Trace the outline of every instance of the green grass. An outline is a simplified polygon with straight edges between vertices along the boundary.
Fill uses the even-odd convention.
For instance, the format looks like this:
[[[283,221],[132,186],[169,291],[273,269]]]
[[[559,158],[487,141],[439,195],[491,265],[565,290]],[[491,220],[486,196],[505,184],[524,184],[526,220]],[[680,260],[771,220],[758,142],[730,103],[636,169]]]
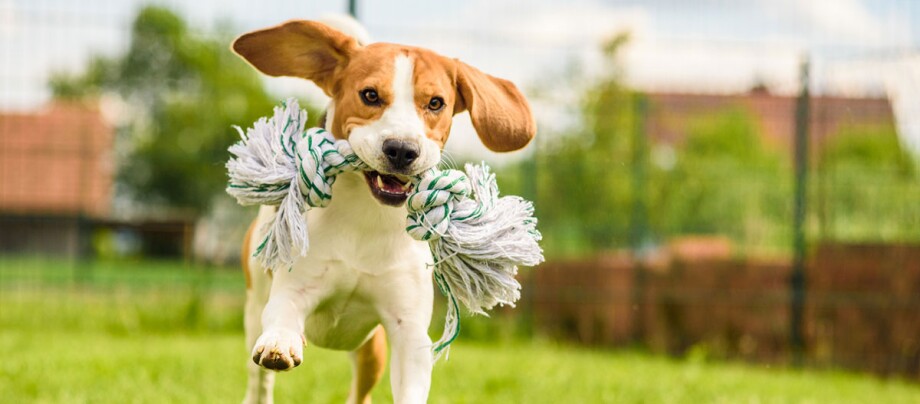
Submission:
[[[436,364],[430,402],[445,403],[589,403],[593,402],[654,403],[746,402],[911,403],[920,399],[918,386],[841,373],[776,370],[734,364],[676,361],[633,353],[602,352],[540,343],[520,343],[500,345],[467,344],[461,341],[454,347],[449,361]],[[0,335],[0,396],[9,402],[209,402],[232,402],[241,399],[245,384],[244,364],[249,359],[240,334],[195,334],[115,336],[102,333],[21,332],[13,331]],[[276,392],[277,402],[344,402],[350,375],[347,359],[343,353],[307,348],[304,365],[279,376]],[[388,380],[375,390],[374,399],[378,402],[390,402]]]
[[[94,265],[94,276],[104,280],[64,281],[59,264],[42,264],[37,261],[0,259],[0,368],[0,402],[134,402],[143,403],[238,402],[245,388],[245,363],[249,360],[241,331],[242,287],[241,276],[236,272],[168,264]],[[449,361],[438,363],[434,368],[431,403],[698,403],[703,402],[920,403],[920,384],[837,371],[800,371],[766,366],[657,357],[638,352],[589,349],[509,336],[474,340],[464,333],[454,345]],[[279,376],[275,395],[278,402],[344,402],[350,378],[349,362],[343,353],[307,347],[303,366]],[[373,392],[376,403],[392,401],[387,379]]]

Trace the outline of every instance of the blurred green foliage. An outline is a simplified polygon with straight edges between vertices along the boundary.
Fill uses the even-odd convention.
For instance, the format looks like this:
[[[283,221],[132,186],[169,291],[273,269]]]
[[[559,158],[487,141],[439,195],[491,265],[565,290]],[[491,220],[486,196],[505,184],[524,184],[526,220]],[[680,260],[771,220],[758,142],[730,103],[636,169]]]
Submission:
[[[631,134],[635,125],[634,94],[623,85],[619,69],[613,69],[606,77],[591,87],[582,97],[580,103],[583,125],[569,133],[543,136],[554,140],[541,145],[535,152],[534,160],[520,164],[516,170],[503,170],[524,175],[524,179],[502,179],[504,189],[533,198],[544,237],[544,247],[548,255],[567,255],[620,246],[626,243],[632,192],[629,181],[631,152]],[[605,49],[605,54],[614,66],[620,48],[629,38],[621,34],[609,42]],[[521,188],[513,189],[519,183]]]
[[[761,252],[784,248],[791,231],[791,163],[778,151],[765,146],[749,112],[739,109],[725,109],[696,119],[689,124],[688,135],[683,144],[677,146],[672,168],[653,164],[649,188],[652,194],[649,217],[653,234],[662,239],[685,235],[724,235],[735,241],[743,249],[753,245]]]
[[[821,150],[820,162],[823,169],[831,169],[846,166],[855,166],[863,170],[874,171],[883,171],[895,174],[905,179],[917,178],[917,162],[901,144],[898,138],[894,125],[852,125],[841,128],[837,134],[828,140],[827,144]]]
[[[920,168],[917,161],[900,143],[895,128],[890,125],[861,126],[842,127],[837,136],[832,137],[822,149],[818,158],[818,175],[813,181],[817,186],[815,197],[820,218],[820,233],[823,238],[842,241],[920,242]]]
[[[215,195],[221,193],[226,183],[225,163],[228,158],[227,147],[239,138],[231,125],[247,126],[259,117],[269,114],[277,100],[268,94],[255,71],[228,49],[232,36],[222,32],[208,34],[194,31],[176,13],[158,6],[149,6],[140,10],[132,24],[130,44],[124,54],[113,57],[95,56],[82,74],[61,73],[54,76],[50,83],[54,97],[66,99],[94,99],[109,94],[117,95],[124,107],[120,109],[118,178],[119,192],[148,207],[177,209],[197,213],[207,209]]]

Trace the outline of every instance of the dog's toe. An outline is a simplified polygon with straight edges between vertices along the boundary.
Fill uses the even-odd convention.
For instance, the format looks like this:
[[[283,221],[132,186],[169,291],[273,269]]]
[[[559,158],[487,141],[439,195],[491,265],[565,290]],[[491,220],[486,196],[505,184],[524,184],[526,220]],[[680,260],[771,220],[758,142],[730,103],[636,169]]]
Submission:
[[[277,330],[264,333],[258,340],[253,350],[252,358],[255,363],[266,368],[279,371],[292,369],[302,363],[303,336],[284,330]]]
[[[261,359],[264,348],[264,347],[259,346],[261,347],[256,347],[253,352],[252,358],[253,362],[260,366],[261,362]]]
[[[289,370],[297,365],[290,356],[281,354],[280,352],[271,352],[265,357],[261,358],[261,366],[262,366],[268,369],[277,370]]]

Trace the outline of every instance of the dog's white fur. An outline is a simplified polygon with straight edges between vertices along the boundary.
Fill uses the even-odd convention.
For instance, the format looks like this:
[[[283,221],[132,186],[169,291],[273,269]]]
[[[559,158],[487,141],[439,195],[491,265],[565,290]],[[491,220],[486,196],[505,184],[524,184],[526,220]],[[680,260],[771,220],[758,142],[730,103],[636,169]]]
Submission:
[[[312,243],[309,255],[298,260],[290,271],[278,269],[271,280],[254,259],[250,261],[252,284],[246,309],[247,336],[253,350],[277,348],[293,357],[302,358],[303,334],[310,343],[321,347],[353,351],[369,338],[378,322],[385,328],[392,344],[391,385],[395,402],[401,403],[421,403],[427,400],[432,362],[431,341],[427,333],[432,313],[433,287],[431,282],[430,253],[426,243],[411,239],[405,231],[405,208],[384,206],[374,199],[360,174],[349,173],[340,177],[334,186],[334,197],[327,208],[310,210],[308,220]],[[248,400],[262,402],[270,400],[273,374],[251,362]],[[260,226],[270,220],[273,208],[262,207],[255,226]],[[252,252],[264,234],[256,231],[249,247]],[[260,337],[252,343],[252,336],[260,333]]]

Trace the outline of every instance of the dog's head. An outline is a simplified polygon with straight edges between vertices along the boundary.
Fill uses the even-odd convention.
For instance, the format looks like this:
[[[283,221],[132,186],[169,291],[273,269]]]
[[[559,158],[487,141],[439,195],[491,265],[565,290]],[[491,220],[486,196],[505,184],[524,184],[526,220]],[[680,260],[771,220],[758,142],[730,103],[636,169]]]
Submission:
[[[232,49],[260,71],[268,75],[300,77],[315,82],[332,100],[327,115],[326,127],[336,138],[348,140],[359,157],[375,170],[364,173],[371,191],[381,203],[398,207],[405,201],[408,193],[407,176],[418,174],[438,164],[441,151],[449,136],[453,115],[469,110],[473,125],[485,146],[494,151],[512,151],[524,147],[535,135],[536,127],[526,99],[511,82],[490,76],[458,60],[447,58],[425,49],[379,42],[362,47],[354,38],[321,23],[309,21],[290,21],[280,25],[244,34],[233,42]]]

